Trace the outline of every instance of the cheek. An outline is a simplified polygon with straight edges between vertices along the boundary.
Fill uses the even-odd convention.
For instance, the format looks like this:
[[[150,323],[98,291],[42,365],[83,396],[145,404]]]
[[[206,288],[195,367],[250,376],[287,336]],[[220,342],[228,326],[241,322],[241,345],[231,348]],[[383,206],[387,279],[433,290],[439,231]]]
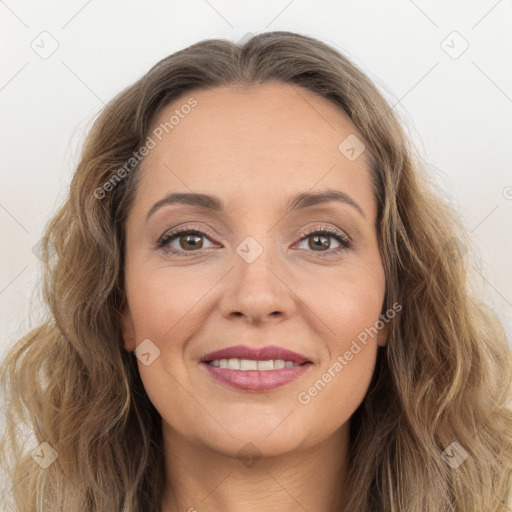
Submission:
[[[321,362],[321,366],[310,379],[304,382],[296,397],[304,422],[315,423],[313,418],[322,418],[322,432],[333,432],[341,425],[348,421],[364,399],[374,373],[377,351],[377,343],[375,326],[381,312],[384,291],[375,279],[358,279],[346,278],[316,294],[312,303],[316,304],[323,323],[329,327],[323,330],[323,339],[329,356]],[[309,435],[314,437],[315,433],[310,431]]]
[[[310,303],[318,314],[326,328],[322,329],[323,339],[329,354],[313,377],[304,383],[296,397],[305,418],[323,417],[323,431],[333,431],[348,420],[362,402],[370,384],[374,371],[377,352],[376,326],[381,312],[384,295],[383,275],[378,268],[373,267],[373,274],[365,270],[352,268],[336,280],[332,280],[321,288],[314,288],[315,292],[309,294]]]
[[[345,344],[356,337],[367,328],[374,325],[379,318],[383,303],[385,292],[385,281],[383,269],[380,265],[362,265],[358,262],[354,264],[347,264],[341,271],[328,274],[311,275],[302,280],[303,284],[298,293],[315,313],[325,326],[322,332],[331,350],[342,350]]]
[[[182,269],[178,270],[171,270],[154,269],[146,272],[131,276],[130,286],[127,291],[130,298],[130,307],[134,322],[137,339],[138,343],[146,338],[162,341],[169,338],[179,339],[181,331],[193,325],[206,295],[215,285],[217,278],[208,279],[208,272],[194,272]]]

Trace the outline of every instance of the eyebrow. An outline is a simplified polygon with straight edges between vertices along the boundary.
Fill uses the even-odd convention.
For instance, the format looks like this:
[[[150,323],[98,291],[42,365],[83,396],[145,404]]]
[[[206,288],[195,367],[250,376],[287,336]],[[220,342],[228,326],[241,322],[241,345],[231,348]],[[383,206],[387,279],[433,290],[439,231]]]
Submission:
[[[334,201],[349,205],[355,209],[366,219],[366,215],[360,206],[349,196],[343,192],[333,189],[328,189],[321,192],[313,193],[308,192],[296,194],[289,199],[283,211],[293,211],[325,203]],[[223,201],[218,197],[211,195],[199,193],[171,193],[157,202],[150,208],[146,217],[146,222],[159,209],[164,205],[173,204],[184,204],[194,206],[203,209],[219,212],[225,209]]]

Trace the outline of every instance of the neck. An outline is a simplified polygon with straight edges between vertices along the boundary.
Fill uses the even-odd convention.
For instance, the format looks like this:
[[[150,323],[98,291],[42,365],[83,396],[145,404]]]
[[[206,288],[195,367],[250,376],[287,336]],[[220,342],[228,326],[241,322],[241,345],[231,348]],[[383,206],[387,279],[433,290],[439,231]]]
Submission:
[[[272,512],[295,512],[302,509],[311,512],[333,512],[341,509],[349,434],[349,426],[347,422],[329,438],[310,448],[273,456],[242,460],[214,450],[207,446],[194,444],[164,423],[163,434],[166,463],[166,486],[161,512],[247,512],[257,510]]]

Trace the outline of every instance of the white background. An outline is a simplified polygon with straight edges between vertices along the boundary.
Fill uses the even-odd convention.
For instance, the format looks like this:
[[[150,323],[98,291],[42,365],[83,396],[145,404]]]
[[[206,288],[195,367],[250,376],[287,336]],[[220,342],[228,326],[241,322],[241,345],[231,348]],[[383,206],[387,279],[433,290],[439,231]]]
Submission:
[[[0,355],[37,320],[40,310],[36,301],[31,309],[29,300],[38,298],[39,261],[32,249],[42,236],[42,228],[65,196],[83,138],[95,114],[118,92],[136,80],[161,58],[200,40],[213,37],[238,40],[247,34],[276,30],[290,30],[317,37],[345,53],[373,79],[405,123],[421,154],[430,162],[433,174],[447,200],[458,208],[475,244],[480,292],[502,319],[510,341],[512,330],[512,229],[512,72],[512,0],[459,1],[303,1],[299,0],[235,2],[231,0],[153,1],[140,2],[88,0],[31,2],[0,0],[1,69],[0,82],[1,119],[0,266]],[[33,48],[51,49],[52,37],[59,48],[44,60]],[[458,58],[451,58],[463,48],[464,41],[451,33],[456,30],[470,45]]]

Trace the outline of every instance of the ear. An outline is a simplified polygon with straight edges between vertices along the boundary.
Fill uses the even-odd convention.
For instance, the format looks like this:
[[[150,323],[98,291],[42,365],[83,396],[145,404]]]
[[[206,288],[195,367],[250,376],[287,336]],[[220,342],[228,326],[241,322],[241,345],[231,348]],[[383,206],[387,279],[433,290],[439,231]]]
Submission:
[[[136,344],[135,329],[131,313],[129,306],[126,301],[121,312],[121,328],[122,336],[124,340],[124,345],[125,349],[129,352],[133,352],[136,348]]]
[[[384,322],[383,320],[384,326],[382,329],[381,328],[377,334],[377,345],[383,347],[387,345],[387,340],[389,332],[389,322]]]

